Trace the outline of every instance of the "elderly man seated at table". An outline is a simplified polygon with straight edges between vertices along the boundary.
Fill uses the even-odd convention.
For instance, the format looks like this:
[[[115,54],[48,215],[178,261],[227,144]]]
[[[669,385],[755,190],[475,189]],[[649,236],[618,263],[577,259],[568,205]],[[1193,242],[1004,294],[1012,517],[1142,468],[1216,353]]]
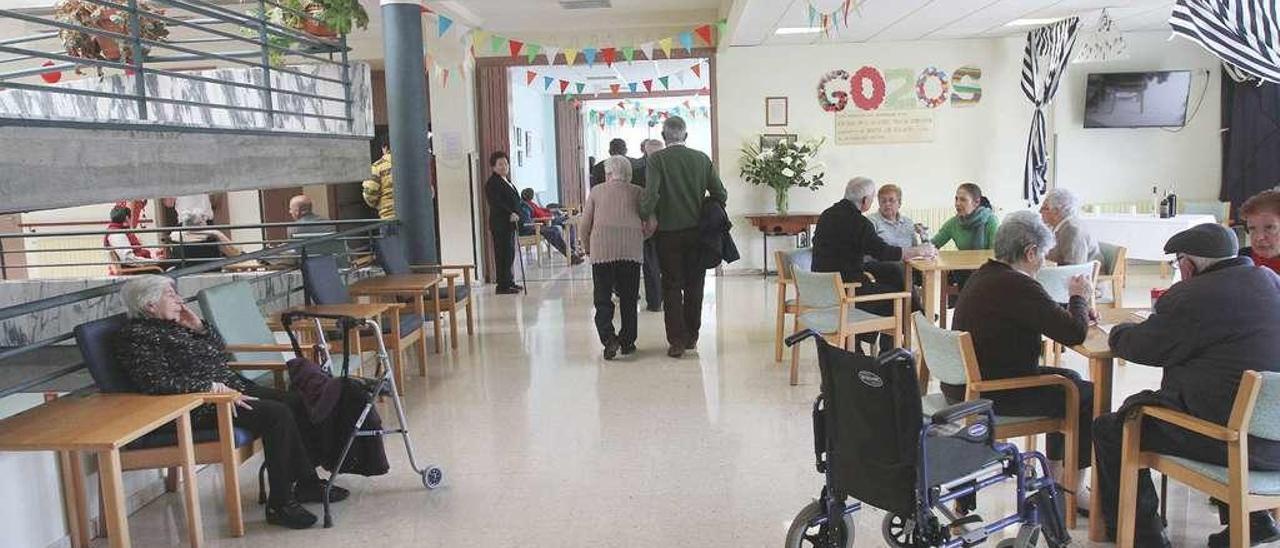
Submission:
[[[301,506],[300,502],[321,502],[325,483],[318,476],[304,444],[304,432],[309,431],[308,414],[301,400],[296,394],[258,386],[228,367],[229,354],[220,334],[196,315],[176,292],[171,279],[157,275],[144,275],[132,279],[119,291],[131,321],[117,335],[115,353],[131,380],[143,393],[159,395],[205,392],[239,394],[232,423],[261,437],[270,486],[266,517],[268,523],[296,529],[308,528],[316,522],[316,516]],[[216,415],[212,406],[206,405],[193,412],[193,423],[198,428],[216,428]],[[334,485],[330,501],[346,499],[348,492]]]
[[[869,257],[875,260],[900,262],[906,259],[936,256],[936,249],[928,243],[919,246],[901,247],[888,244],[877,232],[875,225],[863,214],[871,208],[876,183],[867,177],[855,177],[847,183],[844,198],[828,208],[820,216],[814,232],[812,268],[813,272],[839,272],[845,283],[855,282],[863,284],[856,289],[856,294],[867,295],[903,291],[902,274],[872,280],[865,275],[864,258]],[[857,304],[858,308],[880,315],[892,315],[892,301],[877,301]]]
[[[1090,431],[1093,403],[1093,386],[1073,370],[1039,366],[1043,336],[1068,346],[1077,345],[1085,341],[1090,321],[1089,298],[1093,290],[1091,281],[1081,275],[1067,281],[1070,298],[1065,308],[1050,296],[1034,277],[1045,263],[1045,255],[1054,245],[1053,234],[1036,213],[1023,210],[1009,214],[997,230],[993,243],[995,257],[972,274],[958,298],[954,319],[954,329],[970,333],[983,379],[1003,379],[1051,374],[1064,376],[1077,386],[1079,394],[1079,412],[1078,468],[1088,468],[1090,461]],[[1060,387],[1052,386],[982,393],[981,397],[993,401],[995,414],[1011,416],[1063,416],[1066,394]],[[1061,471],[1065,443],[1061,434],[1048,434],[1047,453],[1055,472]],[[949,400],[964,401],[965,386],[942,384],[942,390]],[[1068,487],[1077,493],[1077,505],[1087,508],[1087,493],[1081,488],[1088,474],[1080,474],[1081,485]]]
[[[1237,257],[1238,240],[1233,232],[1220,224],[1202,224],[1174,235],[1164,246],[1164,252],[1175,254],[1182,279],[1159,298],[1150,317],[1142,323],[1117,325],[1110,330],[1109,344],[1115,356],[1133,363],[1162,367],[1164,371],[1159,390],[1142,392],[1127,399],[1118,412],[1102,415],[1093,422],[1100,487],[1107,534],[1112,539],[1116,535],[1123,425],[1129,409],[1143,404],[1171,408],[1220,425],[1226,425],[1244,371],[1280,371],[1276,348],[1280,341],[1280,277],[1268,269],[1256,268],[1247,257]],[[1158,420],[1143,421],[1142,449],[1219,465],[1227,466],[1226,444]],[[1136,546],[1170,546],[1157,511],[1158,499],[1147,469],[1140,471],[1136,508]],[[1250,436],[1248,444],[1250,469],[1280,471],[1280,442]],[[1280,540],[1280,534],[1269,512],[1261,511],[1250,514],[1251,545]],[[1209,536],[1209,547],[1229,546],[1229,528]]]
[[[1098,243],[1084,228],[1079,221],[1077,216],[1079,201],[1074,193],[1064,188],[1054,188],[1045,195],[1039,211],[1043,220],[1054,232],[1056,244],[1047,254],[1046,259],[1060,265],[1082,264],[1091,261],[1102,261],[1103,257]]]
[[[1251,258],[1257,266],[1266,267],[1280,274],[1280,190],[1273,189],[1262,192],[1248,199],[1240,208],[1240,215],[1244,220],[1249,235],[1251,247],[1241,248],[1240,255]]]

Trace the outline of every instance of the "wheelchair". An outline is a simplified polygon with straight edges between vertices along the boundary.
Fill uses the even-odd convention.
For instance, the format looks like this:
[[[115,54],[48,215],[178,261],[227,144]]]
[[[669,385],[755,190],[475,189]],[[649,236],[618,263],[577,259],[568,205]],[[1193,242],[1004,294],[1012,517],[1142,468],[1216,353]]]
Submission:
[[[1020,452],[1014,445],[995,441],[991,401],[981,399],[954,405],[924,417],[914,359],[909,350],[893,349],[873,358],[830,345],[817,333],[806,329],[785,339],[789,347],[811,337],[817,341],[822,388],[812,408],[816,469],[826,479],[818,498],[803,508],[793,520],[786,538],[786,548],[846,548],[854,546],[855,528],[853,514],[866,505],[887,511],[881,527],[885,545],[896,547],[966,547],[979,545],[1008,527],[1019,526],[1016,537],[1004,539],[996,545],[1001,548],[1061,547],[1070,544],[1057,483],[1047,476],[1047,461],[1040,452]],[[977,492],[1011,480],[1016,486],[1016,513],[989,521],[975,513]]]

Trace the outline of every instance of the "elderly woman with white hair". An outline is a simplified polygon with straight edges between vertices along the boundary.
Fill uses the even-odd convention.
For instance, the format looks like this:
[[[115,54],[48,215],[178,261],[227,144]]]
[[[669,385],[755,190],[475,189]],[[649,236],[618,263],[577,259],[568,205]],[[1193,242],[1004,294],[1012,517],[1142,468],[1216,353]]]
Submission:
[[[173,231],[169,238],[179,245],[176,259],[188,261],[206,261],[238,256],[241,252],[224,233],[218,230],[190,230],[194,227],[206,226],[210,220],[207,213],[197,209],[185,209],[178,212],[179,224],[188,230]]]
[[[632,184],[632,163],[626,156],[614,155],[602,161],[606,175],[605,182],[592,188],[585,205],[581,226],[584,245],[591,260],[594,293],[595,321],[605,360],[613,360],[620,350],[623,355],[630,355],[636,351],[638,303],[641,265],[644,259],[644,240],[654,227],[645,223],[640,216],[640,202],[643,191],[641,187]],[[617,294],[621,318],[621,330],[616,332],[613,324],[614,308],[612,297]]]
[[[1102,254],[1097,242],[1080,223],[1077,216],[1079,201],[1074,193],[1064,188],[1053,188],[1045,195],[1039,211],[1044,223],[1053,229],[1056,245],[1046,254],[1046,259],[1060,265],[1082,264],[1091,261],[1102,261]]]
[[[205,392],[238,394],[234,424],[262,438],[270,487],[265,517],[268,523],[298,529],[311,527],[317,517],[302,506],[300,502],[321,502],[325,483],[318,476],[304,443],[304,432],[309,431],[308,416],[301,400],[296,394],[259,386],[228,367],[230,356],[219,333],[196,315],[177,292],[171,279],[156,274],[133,277],[119,290],[131,321],[116,335],[115,357],[141,392],[155,395]],[[196,427],[215,428],[216,414],[207,404],[192,412]],[[333,501],[346,499],[348,492],[334,485],[330,496]]]
[[[1091,281],[1081,275],[1068,280],[1069,304],[1064,308],[1048,294],[1035,277],[1046,261],[1045,256],[1054,244],[1054,235],[1035,212],[1025,210],[1011,213],[998,228],[993,242],[995,257],[973,273],[960,293],[954,316],[954,330],[970,332],[983,380],[992,380],[1052,374],[1064,376],[1075,384],[1079,393],[1078,468],[1088,468],[1091,454],[1092,385],[1072,370],[1038,366],[1044,336],[1069,347],[1084,342],[1090,322],[1089,297],[1093,290]],[[1063,416],[1066,394],[1060,387],[1052,386],[982,393],[981,397],[992,400],[996,414],[1011,416]],[[1060,434],[1049,434],[1047,454],[1058,470],[1064,457],[1064,441]],[[942,390],[949,400],[962,401],[965,397],[965,386],[942,384]]]

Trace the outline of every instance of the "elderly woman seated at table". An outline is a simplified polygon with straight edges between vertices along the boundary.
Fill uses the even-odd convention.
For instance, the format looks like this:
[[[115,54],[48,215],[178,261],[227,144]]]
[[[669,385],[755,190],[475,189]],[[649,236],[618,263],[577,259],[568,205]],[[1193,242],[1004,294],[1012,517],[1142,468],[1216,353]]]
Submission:
[[[195,315],[178,294],[169,278],[156,275],[144,275],[132,279],[124,285],[120,292],[131,321],[119,333],[115,342],[115,357],[141,392],[155,395],[205,392],[238,394],[233,423],[262,438],[270,487],[266,516],[267,523],[298,529],[310,527],[317,517],[301,506],[299,502],[321,502],[325,482],[318,477],[303,440],[309,428],[305,406],[296,394],[259,386],[228,367],[229,355],[219,333]],[[196,427],[214,428],[216,416],[211,406],[205,405],[192,413]],[[330,500],[343,500],[349,493],[334,485]]]
[[[1244,218],[1251,246],[1240,249],[1240,256],[1251,258],[1256,265],[1266,267],[1280,274],[1280,190],[1273,189],[1262,192],[1248,199],[1240,208],[1240,215]]]
[[[1040,209],[1040,214],[1046,225],[1053,229],[1056,245],[1048,252],[1046,259],[1060,265],[1082,264],[1091,261],[1102,262],[1103,258],[1099,244],[1082,226],[1077,216],[1079,201],[1074,193],[1064,188],[1055,188],[1046,193]]]
[[[1080,468],[1088,468],[1091,454],[1092,385],[1072,370],[1039,366],[1043,336],[1069,346],[1080,344],[1086,337],[1090,321],[1088,298],[1093,290],[1090,280],[1081,275],[1068,281],[1070,300],[1066,308],[1055,302],[1035,278],[1054,242],[1053,234],[1035,212],[1023,210],[1009,214],[998,230],[993,241],[995,257],[973,273],[959,296],[954,318],[954,329],[970,333],[983,380],[990,380],[1054,374],[1068,378],[1077,386],[1079,393],[1078,463]],[[1066,393],[1058,387],[1037,387],[984,393],[980,396],[993,401],[995,413],[1008,416],[1061,416],[1064,410]],[[1059,470],[1064,457],[1062,434],[1049,434],[1047,456]],[[942,391],[950,400],[963,401],[965,394],[964,386],[942,384]],[[1076,491],[1078,505],[1088,504],[1083,491]]]

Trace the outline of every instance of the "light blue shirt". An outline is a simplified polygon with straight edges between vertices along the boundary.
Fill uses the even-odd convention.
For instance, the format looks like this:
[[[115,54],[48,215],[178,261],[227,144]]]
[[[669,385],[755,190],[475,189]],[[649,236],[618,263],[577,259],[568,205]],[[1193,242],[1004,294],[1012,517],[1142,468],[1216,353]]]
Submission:
[[[915,224],[911,219],[899,214],[897,221],[888,221],[877,211],[866,216],[873,223],[877,230],[877,234],[889,245],[904,248],[912,247],[914,244]]]

